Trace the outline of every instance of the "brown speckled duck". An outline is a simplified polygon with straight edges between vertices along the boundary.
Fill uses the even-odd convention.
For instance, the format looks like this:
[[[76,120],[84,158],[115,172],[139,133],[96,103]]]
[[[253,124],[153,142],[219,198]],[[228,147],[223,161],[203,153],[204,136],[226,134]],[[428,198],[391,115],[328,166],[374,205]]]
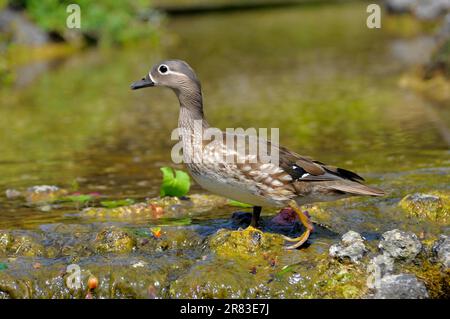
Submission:
[[[298,154],[278,145],[273,145],[270,141],[262,140],[257,141],[267,143],[267,148],[278,151],[279,156],[277,165],[239,151],[237,147],[231,148],[219,139],[207,142],[195,135],[201,134],[195,127],[199,123],[203,130],[210,127],[204,117],[201,87],[199,80],[192,69],[186,62],[179,60],[167,60],[155,65],[143,79],[132,84],[130,88],[134,90],[147,87],[160,86],[171,88],[177,95],[180,105],[180,109],[178,125],[181,131],[180,136],[184,150],[194,148],[194,152],[183,152],[183,159],[194,180],[204,189],[222,196],[253,205],[252,226],[257,226],[262,207],[291,207],[297,214],[301,222],[306,228],[305,232],[297,238],[284,237],[287,241],[294,242],[288,249],[294,249],[306,242],[313,228],[308,216],[301,211],[300,206],[309,203],[335,200],[357,195],[380,196],[384,195],[384,191],[362,184],[363,178],[353,172],[340,168],[334,167]],[[230,155],[235,156],[241,159],[231,162],[224,159]],[[237,138],[229,133],[222,132],[224,138]],[[201,155],[201,162],[191,157]]]

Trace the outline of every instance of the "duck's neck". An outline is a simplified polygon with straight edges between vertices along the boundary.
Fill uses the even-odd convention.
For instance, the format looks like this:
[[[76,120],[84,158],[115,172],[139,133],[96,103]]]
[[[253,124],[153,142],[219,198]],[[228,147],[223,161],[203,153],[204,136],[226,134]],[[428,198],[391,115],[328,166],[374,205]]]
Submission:
[[[178,123],[178,127],[183,130],[187,130],[191,131],[200,124],[202,128],[210,127],[206,120],[204,116],[203,109],[202,94],[200,89],[187,92],[181,92],[177,93],[178,98],[180,103],[180,110]]]
[[[197,90],[189,90],[191,91],[177,94],[180,104],[180,109],[178,125],[179,131],[179,137],[182,142],[183,148],[183,160],[188,166],[194,168],[189,164],[196,161],[192,159],[201,159],[201,152],[203,143],[202,143],[204,131],[209,126],[204,117],[201,91],[199,87]]]

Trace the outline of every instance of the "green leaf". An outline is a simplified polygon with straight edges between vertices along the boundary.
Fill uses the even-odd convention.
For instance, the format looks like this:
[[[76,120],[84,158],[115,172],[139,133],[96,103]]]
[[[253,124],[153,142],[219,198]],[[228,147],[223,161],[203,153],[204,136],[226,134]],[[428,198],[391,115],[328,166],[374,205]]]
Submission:
[[[188,192],[190,188],[190,179],[187,173],[180,170],[174,170],[169,167],[161,167],[160,169],[163,174],[163,178],[160,191],[160,194],[162,197],[167,196],[173,196],[180,197],[185,196]]]
[[[85,195],[81,194],[83,195],[72,195],[63,197],[59,200],[65,201],[81,203],[85,203],[91,200],[92,200],[93,197],[90,195]]]
[[[253,207],[253,205],[248,204],[233,200],[228,200],[228,204],[229,206],[240,207],[246,208]]]
[[[123,206],[131,205],[135,203],[136,202],[132,199],[124,199],[122,200],[117,200],[105,201],[101,201],[100,203],[103,207],[110,208],[115,208]]]
[[[283,267],[280,271],[275,274],[276,277],[282,277],[284,275],[293,271],[293,266],[291,265],[289,266],[287,265]]]
[[[9,269],[8,268],[7,264],[3,263],[0,263],[0,271],[3,270]]]

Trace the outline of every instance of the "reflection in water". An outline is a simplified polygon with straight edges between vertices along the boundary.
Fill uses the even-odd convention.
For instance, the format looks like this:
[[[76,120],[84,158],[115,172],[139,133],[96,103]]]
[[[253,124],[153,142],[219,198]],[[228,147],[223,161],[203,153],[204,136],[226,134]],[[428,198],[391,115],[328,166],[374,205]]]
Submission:
[[[398,77],[404,69],[403,61],[392,55],[393,40],[383,29],[376,31],[365,28],[365,9],[357,4],[285,9],[179,18],[170,22],[168,35],[160,51],[143,46],[111,51],[100,50],[75,57],[57,69],[42,76],[30,86],[13,92],[1,92],[0,126],[1,134],[0,184],[2,189],[40,184],[54,184],[69,186],[77,177],[82,191],[97,191],[107,196],[141,198],[158,194],[161,165],[170,165],[171,131],[177,125],[178,109],[176,99],[171,92],[151,89],[133,92],[128,88],[131,82],[146,73],[157,60],[169,58],[185,59],[194,67],[202,80],[206,114],[210,123],[223,129],[227,127],[280,127],[280,143],[300,153],[359,172],[370,179],[371,183],[390,192],[391,197],[400,198],[407,192],[446,188],[449,164],[448,145],[441,133],[450,121],[436,109],[431,117],[424,101],[397,86]],[[6,202],[0,216],[0,228],[10,225],[21,227],[48,222],[76,220],[76,216],[67,217],[61,213],[43,213]],[[355,224],[352,229],[380,229],[390,218],[381,219],[379,212],[387,203],[367,201],[357,218],[351,208],[339,211],[341,221]]]

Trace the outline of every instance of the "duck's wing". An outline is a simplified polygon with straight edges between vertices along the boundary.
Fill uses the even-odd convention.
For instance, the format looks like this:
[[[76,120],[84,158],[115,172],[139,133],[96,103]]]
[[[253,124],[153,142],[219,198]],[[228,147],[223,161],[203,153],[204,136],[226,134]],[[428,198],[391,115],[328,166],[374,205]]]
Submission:
[[[275,150],[278,149],[279,155],[279,167],[292,177],[292,185],[298,190],[305,189],[310,189],[308,183],[318,186],[324,190],[328,189],[332,191],[342,192],[357,195],[381,196],[385,194],[382,190],[362,184],[364,180],[361,176],[351,171],[341,168],[328,165],[305,156],[300,155],[285,148],[268,142]]]
[[[238,138],[244,138],[244,135],[224,133],[224,138],[231,138],[235,140],[230,149],[222,143],[216,144],[220,147],[214,147],[214,151],[221,157],[228,155],[236,156],[235,159],[239,159],[235,165],[240,175],[253,180],[258,183],[277,190],[285,195],[289,192],[298,196],[304,196],[317,194],[326,196],[347,194],[350,195],[359,195],[380,196],[385,195],[383,191],[376,188],[367,186],[361,183],[365,180],[357,174],[348,170],[328,165],[306,156],[303,156],[291,151],[284,147],[261,138],[257,138],[260,147],[261,143],[265,143],[266,151],[270,150],[271,155],[275,152],[278,156],[278,165],[261,158],[260,154],[254,155],[250,155],[247,142],[244,148],[238,150],[236,142]],[[208,157],[215,158],[213,155]]]

